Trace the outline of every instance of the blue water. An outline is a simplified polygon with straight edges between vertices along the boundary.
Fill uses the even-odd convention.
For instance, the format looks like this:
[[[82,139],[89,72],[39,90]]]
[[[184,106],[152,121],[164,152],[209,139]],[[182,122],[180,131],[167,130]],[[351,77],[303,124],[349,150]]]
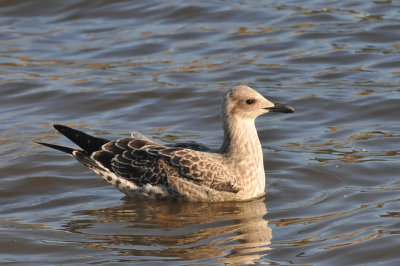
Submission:
[[[398,252],[400,245],[399,174],[400,112],[400,4],[396,1],[202,1],[77,1],[0,1],[0,262],[29,265],[98,263],[103,264],[150,263],[171,264],[240,264],[257,263],[281,265],[396,265],[400,263]],[[72,145],[52,128],[53,123],[65,124],[104,138],[115,139],[136,130],[158,141],[168,143],[191,141],[217,148],[222,140],[219,112],[221,98],[225,91],[238,84],[250,85],[271,100],[289,104],[297,110],[295,114],[260,117],[256,122],[263,149],[267,181],[267,197],[246,203],[197,204],[151,201],[126,197],[68,156],[36,145],[34,141]]]

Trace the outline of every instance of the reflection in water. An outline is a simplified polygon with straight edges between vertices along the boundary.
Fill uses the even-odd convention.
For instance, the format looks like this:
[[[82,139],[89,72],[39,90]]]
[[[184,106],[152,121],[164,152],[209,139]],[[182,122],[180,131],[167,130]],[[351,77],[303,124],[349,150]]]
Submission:
[[[385,141],[390,138],[395,138],[399,136],[398,134],[390,132],[376,131],[361,131],[347,137],[330,139],[321,143],[304,143],[294,142],[286,143],[285,147],[292,148],[294,153],[300,151],[302,152],[307,151],[316,155],[318,155],[313,159],[321,164],[338,163],[336,162],[359,163],[370,161],[380,161],[387,160],[387,156],[397,156],[400,152],[398,149],[382,148],[375,148],[381,146],[383,141]],[[341,127],[335,126],[336,127],[331,127],[325,132],[330,133],[340,131]],[[368,148],[372,145],[371,150]]]
[[[0,183],[0,263],[39,265],[82,264],[125,261],[185,264],[196,263],[235,263],[258,262],[288,265],[376,265],[400,265],[400,183],[399,62],[400,58],[399,1],[157,1],[39,1],[9,1],[0,1],[1,44],[0,69]],[[274,239],[269,245],[270,231],[265,220],[265,205],[264,201],[239,204],[186,204],[166,202],[120,201],[120,193],[111,190],[83,167],[61,155],[40,149],[33,141],[70,143],[49,132],[52,123],[62,122],[74,127],[90,129],[98,137],[128,136],[131,129],[140,130],[143,134],[168,143],[192,140],[214,148],[221,136],[218,104],[222,91],[238,83],[253,85],[278,102],[289,98],[298,113],[289,117],[271,117],[257,121],[263,147],[268,178],[268,225],[273,228]]]
[[[122,255],[126,256],[126,261],[173,260],[180,261],[194,261],[200,263],[229,263],[237,264],[252,263],[256,260],[266,256],[272,236],[268,223],[264,218],[267,212],[266,205],[263,199],[249,202],[231,203],[193,203],[146,201],[135,202],[131,199],[121,206],[76,212],[76,219],[70,222],[64,226],[66,230],[73,233],[85,235],[91,241],[80,243],[84,248],[107,250],[116,252],[120,261]]]

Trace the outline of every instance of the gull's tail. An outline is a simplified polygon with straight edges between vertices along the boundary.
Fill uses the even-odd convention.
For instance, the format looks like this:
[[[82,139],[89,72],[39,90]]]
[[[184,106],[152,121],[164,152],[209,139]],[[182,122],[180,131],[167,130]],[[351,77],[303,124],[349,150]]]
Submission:
[[[92,153],[101,149],[101,146],[110,141],[108,140],[91,136],[81,131],[70,128],[66,126],[60,125],[53,125],[58,131],[69,139],[77,145],[82,148],[85,153],[89,155]],[[72,155],[74,151],[78,150],[68,147],[62,146],[40,142],[37,143],[57,150],[68,153]]]
[[[69,147],[63,146],[52,144],[40,142],[35,142],[37,143],[45,146],[48,147],[64,152],[72,155],[74,153],[72,152],[76,150],[76,149],[71,148]]]

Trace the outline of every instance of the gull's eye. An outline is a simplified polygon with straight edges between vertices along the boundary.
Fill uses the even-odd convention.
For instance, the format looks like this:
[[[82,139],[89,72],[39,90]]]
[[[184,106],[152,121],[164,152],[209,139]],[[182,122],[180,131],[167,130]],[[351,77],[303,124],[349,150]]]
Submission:
[[[253,99],[247,99],[246,102],[246,104],[250,105],[255,103],[255,100]]]

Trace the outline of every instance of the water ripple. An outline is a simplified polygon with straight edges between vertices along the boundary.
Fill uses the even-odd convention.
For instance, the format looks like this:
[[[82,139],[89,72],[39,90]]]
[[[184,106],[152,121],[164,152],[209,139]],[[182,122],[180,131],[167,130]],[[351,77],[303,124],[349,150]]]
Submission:
[[[0,261],[6,263],[63,264],[140,262],[145,263],[189,264],[331,264],[399,264],[398,218],[399,190],[399,78],[400,34],[399,4],[394,1],[272,1],[268,2],[220,1],[206,2],[170,1],[33,1],[0,1],[0,156],[1,178]],[[268,186],[266,199],[243,203],[209,204],[190,204],[126,199],[117,191],[103,183],[85,168],[64,155],[37,147],[34,140],[71,145],[53,130],[51,123],[63,123],[102,137],[111,139],[127,136],[135,129],[157,140],[169,143],[191,141],[217,148],[222,138],[219,116],[219,103],[224,90],[242,82],[254,87],[273,101],[289,103],[297,112],[289,116],[273,115],[256,120],[263,149]]]

